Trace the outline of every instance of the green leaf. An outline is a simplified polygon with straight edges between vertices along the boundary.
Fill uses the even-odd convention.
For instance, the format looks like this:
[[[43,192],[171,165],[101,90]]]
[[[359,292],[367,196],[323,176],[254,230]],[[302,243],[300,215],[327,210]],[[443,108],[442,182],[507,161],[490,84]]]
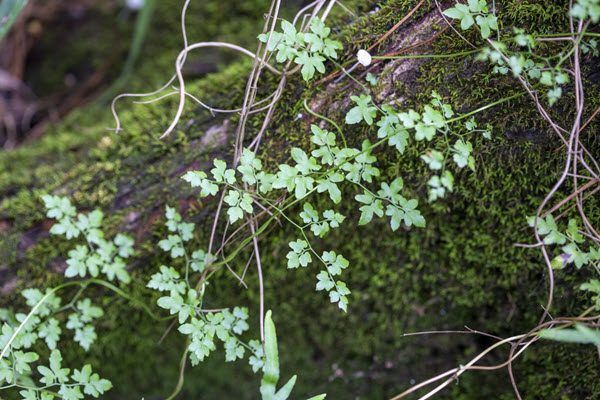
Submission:
[[[62,398],[64,400],[80,400],[84,398],[84,395],[82,394],[79,386],[71,386],[61,385],[60,389],[58,393]]]
[[[576,243],[582,243],[585,239],[583,235],[579,232],[579,227],[576,220],[574,219],[569,219],[568,226],[566,233],[569,238]]]
[[[264,331],[265,341],[264,346],[265,356],[265,360],[263,368],[263,377],[261,381],[260,391],[263,400],[274,400],[276,390],[276,386],[280,376],[276,329],[272,318],[272,314],[269,309],[265,314],[264,327]]]
[[[292,391],[296,381],[297,377],[298,376],[294,375],[288,381],[285,385],[280,388],[280,389],[275,395],[273,399],[276,400],[287,400]]]
[[[567,257],[566,262],[569,263],[573,262],[578,269],[587,264],[590,260],[588,254],[580,250],[578,246],[574,243],[570,243],[562,247],[562,251],[566,254]]]
[[[253,349],[253,354],[249,358],[249,363],[252,368],[253,372],[255,373],[263,368],[264,364],[264,354],[261,343],[256,340],[252,340],[247,344]]]
[[[323,216],[328,223],[331,228],[335,228],[339,227],[340,223],[341,225],[345,219],[345,216],[332,210],[327,210],[323,212]]]
[[[465,14],[462,10],[456,7],[452,7],[447,9],[443,11],[443,14],[448,17],[454,19],[462,19]]]
[[[472,15],[470,14],[466,14],[462,17],[461,22],[461,28],[462,30],[466,30],[470,28],[474,23],[474,20]]]
[[[555,221],[552,215],[548,215],[545,219],[542,218],[538,219],[537,229],[537,233],[541,236],[545,236],[543,241],[545,245],[555,244],[559,244],[561,245],[566,243],[567,237],[559,231]],[[529,225],[533,227],[535,222],[535,218],[531,216],[528,220]]]
[[[351,100],[355,102],[356,106],[350,109],[346,115],[345,120],[346,124],[355,124],[364,121],[369,125],[372,125],[376,116],[377,112],[377,108],[373,106],[371,96],[367,95],[361,95],[359,96],[351,96]]]
[[[414,225],[416,227],[425,227],[426,223],[424,218],[416,207],[418,206],[418,201],[415,199],[408,200],[402,199],[399,204],[403,207],[404,213],[404,222],[407,227]]]
[[[347,296],[351,293],[344,282],[338,280],[335,284],[335,290],[332,290],[329,292],[330,302],[334,303],[338,303],[338,307],[345,312],[347,312],[347,308],[348,302]]]
[[[78,310],[81,315],[81,320],[86,323],[98,318],[102,317],[104,314],[102,308],[92,305],[90,298],[85,298],[85,299],[78,301],[76,305],[76,309]]]
[[[112,384],[109,380],[105,379],[101,379],[97,373],[93,373],[92,368],[88,363],[80,370],[75,369],[71,378],[80,385],[83,386],[83,390],[85,394],[92,396],[96,398],[110,390],[112,388]]]
[[[436,200],[445,196],[446,190],[452,192],[453,188],[454,178],[452,174],[448,171],[444,171],[441,177],[436,175],[432,176],[428,181],[429,191],[429,201],[432,202]]]
[[[401,154],[403,154],[405,150],[408,143],[408,137],[409,139],[408,131],[401,129],[391,136],[389,137],[388,144],[393,147],[395,147],[397,151]]]
[[[58,223],[54,224],[51,228],[49,232],[56,235],[64,235],[68,239],[72,239],[78,237],[80,233],[81,233],[72,220],[68,218],[64,218]]]
[[[249,194],[245,192],[241,193],[240,191],[236,190],[229,190],[227,194],[224,198],[224,202],[230,206],[228,209],[227,214],[228,214],[230,223],[234,223],[239,220],[243,218],[244,212],[245,211],[248,213],[252,213],[253,211],[252,203],[253,201]]]
[[[283,39],[283,34],[280,32],[272,31],[274,32],[260,34],[257,38],[258,38],[260,42],[265,43],[269,42],[268,43],[268,47],[267,47],[269,51],[274,51],[281,42]]]
[[[95,329],[92,325],[87,325],[82,328],[75,331],[74,340],[77,344],[78,342],[82,348],[86,351],[88,351],[91,345],[97,339],[97,335]]]
[[[341,192],[336,183],[342,182],[344,178],[342,174],[335,172],[329,172],[326,177],[326,178],[318,181],[316,189],[318,193],[328,192],[330,199],[337,205],[341,200]]]
[[[355,199],[359,202],[365,204],[358,209],[362,212],[359,221],[359,225],[364,225],[370,222],[374,215],[380,217],[384,216],[383,205],[380,199],[377,199],[370,194],[365,192],[364,194],[355,195]]]
[[[474,20],[470,9],[466,5],[458,3],[454,7],[444,10],[443,14],[450,18],[455,19],[461,19],[461,29],[465,30],[470,28],[474,24]]]
[[[308,191],[313,189],[314,185],[314,179],[309,176],[300,176],[297,169],[286,164],[281,164],[275,180],[272,185],[276,189],[286,188],[289,192],[294,191],[294,195],[298,200],[305,196]]]
[[[119,248],[118,252],[119,256],[123,258],[127,258],[133,254],[133,246],[134,242],[132,238],[126,235],[120,233],[115,236],[114,240],[114,244]]]
[[[279,165],[279,170],[273,183],[273,187],[277,189],[286,188],[289,192],[293,191],[296,185],[296,179],[298,176],[298,171],[297,169],[286,164]]]
[[[131,278],[126,270],[126,266],[122,259],[116,257],[112,262],[103,264],[102,272],[107,276],[108,280],[117,280],[126,284],[130,282]]]
[[[600,280],[596,279],[593,279],[588,282],[585,283],[580,286],[580,289],[583,290],[591,291],[595,293],[600,294]]]
[[[404,128],[409,129],[415,128],[418,122],[420,121],[421,115],[412,109],[407,112],[403,112],[398,114],[398,118],[402,123],[404,127]]]
[[[74,206],[72,206],[68,198],[50,195],[43,195],[42,198],[45,204],[46,209],[48,210],[46,215],[50,218],[61,220],[65,218],[72,217],[76,216],[76,210]]]
[[[320,37],[317,35],[313,33],[304,33],[302,37],[303,37],[304,42],[308,45],[310,53],[320,53],[323,51],[324,45],[324,40]]]
[[[49,315],[60,307],[61,302],[61,298],[57,296],[53,293],[51,289],[46,289],[46,292],[43,294],[40,290],[36,289],[24,289],[21,293],[26,300],[26,304],[31,307],[34,307],[46,296],[43,302],[37,307],[36,315],[43,317]]]
[[[331,31],[330,28],[326,27],[323,21],[319,18],[312,18],[310,22],[310,29],[312,32],[320,37],[328,37]]]
[[[562,88],[560,87],[554,87],[554,88],[548,91],[547,94],[548,99],[549,103],[551,106],[555,104],[560,98],[562,95]]]
[[[184,256],[185,252],[181,238],[177,235],[168,235],[166,239],[161,240],[158,244],[160,248],[166,252],[170,252],[171,258],[175,259],[175,258]]]
[[[311,138],[311,142],[319,146],[332,146],[332,147],[336,145],[336,135],[332,132],[319,128],[317,125],[311,124],[311,131],[312,133]]]
[[[244,347],[238,343],[237,339],[230,337],[225,343],[224,347],[225,349],[225,358],[227,362],[232,362],[238,359],[243,359],[245,351]]]
[[[9,384],[13,383],[15,377],[14,372],[11,365],[8,364],[7,360],[1,359],[0,360],[0,383],[5,382]]]
[[[428,165],[429,169],[434,170],[438,170],[442,169],[444,159],[444,155],[440,152],[436,150],[428,150],[426,154],[421,155],[421,159]]]
[[[260,160],[255,157],[255,153],[250,150],[246,148],[242,151],[242,155],[240,158],[240,165],[236,168],[242,175],[242,182],[252,185],[256,183],[257,179],[256,175],[262,168],[262,164]]]
[[[403,187],[403,179],[400,177],[398,177],[389,184],[385,182],[381,182],[381,189],[376,194],[381,198],[387,199],[393,203],[399,202],[403,197],[399,194]]]
[[[241,197],[240,192],[236,190],[229,190],[227,194],[224,198],[224,202],[230,206],[234,207],[238,205],[240,203]]]
[[[418,204],[417,199],[407,200],[402,198],[398,204],[389,204],[386,208],[386,215],[390,216],[390,224],[393,231],[396,231],[400,226],[402,222],[408,227],[413,225],[417,227],[425,227],[425,220],[416,208]]]
[[[37,366],[38,372],[43,376],[39,381],[47,385],[51,385],[55,383],[62,383],[67,382],[70,369],[66,368],[62,368],[62,356],[59,350],[54,349],[49,357],[50,367],[42,366]]]
[[[377,138],[383,138],[388,137],[392,135],[400,129],[400,121],[397,114],[392,107],[388,105],[381,106],[385,114],[377,121],[377,125],[379,128],[377,132]]]
[[[281,23],[281,27],[286,38],[289,42],[294,42],[298,41],[297,31],[294,25],[288,21],[286,20],[282,20]]]
[[[422,115],[422,120],[424,124],[428,126],[432,126],[439,129],[445,127],[445,119],[441,112],[435,109],[428,105],[424,106],[424,111]]]
[[[375,86],[377,83],[377,77],[373,74],[369,72],[366,76],[365,78],[368,83],[372,86]]]
[[[302,175],[308,175],[314,171],[318,171],[321,167],[316,163],[316,159],[313,157],[309,158],[305,152],[301,149],[293,147],[291,151],[292,159],[297,163],[295,167]]]
[[[476,17],[476,21],[478,26],[480,27],[481,33],[483,39],[487,39],[491,35],[491,31],[494,31],[498,29],[496,16],[492,15],[493,14],[489,14],[484,16],[480,15]]]
[[[587,344],[591,344],[595,346],[600,346],[600,330],[593,330],[582,324],[576,324],[575,329],[561,329],[555,328],[551,329],[547,329],[540,331],[539,336],[546,339],[570,343]]]
[[[173,293],[178,293],[182,294],[185,292],[186,286],[185,282],[180,281],[180,275],[174,268],[161,265],[160,268],[160,272],[156,273],[152,275],[150,280],[147,285],[147,287],[160,291],[169,291]]]
[[[62,332],[58,321],[54,318],[49,318],[45,323],[41,325],[38,331],[39,337],[42,339],[44,339],[49,349],[51,350],[55,349],[58,341]]]
[[[210,264],[212,260],[212,256],[202,250],[197,250],[192,253],[192,259],[190,265],[191,269],[196,272],[202,272],[205,270],[206,266]]]
[[[182,179],[190,183],[192,187],[201,187],[200,197],[206,197],[210,195],[215,196],[217,193],[219,188],[217,184],[214,183],[207,179],[207,175],[202,171],[189,171],[181,177]]]
[[[337,59],[338,57],[337,50],[341,50],[343,47],[341,42],[334,40],[328,39],[324,39],[322,53],[323,55],[332,59]]]
[[[300,214],[300,216],[302,220],[305,224],[308,224],[313,222],[317,222],[319,219],[319,215],[318,213],[310,203],[306,202],[303,206],[303,210]]]
[[[595,303],[595,306],[596,310],[600,310],[600,280],[596,279],[591,279],[591,280],[585,283],[580,286],[580,290],[588,291],[593,293],[592,299]]]
[[[86,259],[88,255],[88,248],[82,245],[78,245],[75,249],[68,251],[69,258],[66,262],[68,266],[65,272],[65,277],[73,277],[77,276],[84,277],[86,276],[87,270]],[[97,276],[97,269],[96,274]]]
[[[449,171],[445,171],[442,175],[441,180],[442,185],[451,192],[453,189],[454,179],[453,175]]]
[[[81,321],[80,314],[76,313],[74,313],[69,315],[68,320],[66,324],[67,329],[75,330],[78,329],[82,328],[85,324]]]
[[[487,5],[485,0],[468,0],[468,8],[470,12],[477,13],[486,13],[487,11]]]
[[[4,37],[19,15],[23,9],[27,4],[27,0],[4,0],[0,5],[0,40]]]
[[[265,171],[260,171],[256,176],[258,184],[258,192],[261,193],[267,193],[271,191],[272,191],[274,182],[275,182],[276,178],[277,177],[273,174],[263,172]]]
[[[299,266],[306,267],[312,260],[311,254],[308,249],[308,243],[303,240],[299,240],[295,241],[289,242],[289,246],[292,250],[285,256],[288,260],[287,264],[287,268],[298,268]]]
[[[194,224],[190,223],[179,223],[177,226],[177,230],[180,236],[181,240],[185,242],[191,240],[193,237]]]
[[[578,0],[572,7],[569,12],[571,16],[580,20],[584,20],[589,18],[594,24],[600,21],[600,5],[597,0]]]
[[[90,213],[86,215],[84,214],[80,214],[78,215],[76,224],[79,230],[83,231],[95,229],[99,228],[101,226],[103,218],[103,213],[99,210],[95,210]]]
[[[322,257],[321,257],[325,263],[328,271],[332,276],[335,276],[341,274],[342,270],[349,266],[349,261],[342,256],[337,254],[333,251],[323,252]]]
[[[431,141],[435,135],[437,129],[433,126],[429,126],[421,122],[420,122],[415,125],[415,140],[420,141],[425,139],[429,141]]]
[[[347,171],[346,178],[348,180],[355,183],[360,183],[361,179],[367,182],[372,182],[372,178],[380,175],[379,170],[371,164],[377,161],[377,158],[371,155],[372,145],[368,139],[362,142],[362,151],[353,153],[357,154],[354,163],[345,162],[342,166],[343,170]]]
[[[306,51],[300,51],[294,61],[298,65],[302,66],[301,71],[302,76],[305,81],[310,81],[314,76],[316,70],[321,73],[325,73],[325,66],[324,64],[325,58],[317,54]]]
[[[38,400],[37,392],[31,389],[27,389],[29,390],[23,390],[18,393],[22,396],[22,400]],[[0,380],[1,382],[1,378]]]
[[[472,144],[468,141],[466,142],[461,139],[457,140],[452,149],[454,152],[453,159],[459,168],[462,168],[468,165],[474,170],[474,158],[470,155],[473,149]]]
[[[12,354],[14,363],[13,366],[17,373],[22,374],[31,372],[31,367],[28,365],[40,359],[38,353],[30,352],[14,351]]]
[[[319,291],[323,290],[330,291],[335,285],[334,281],[330,278],[330,276],[327,271],[320,271],[318,275],[317,274],[317,279],[316,290]]]
[[[210,171],[213,175],[215,181],[221,183],[234,184],[236,181],[235,174],[235,170],[226,168],[226,164],[224,161],[216,159],[213,163],[215,167]]]
[[[183,324],[189,317],[194,315],[195,313],[194,307],[197,305],[198,301],[196,298],[196,293],[193,289],[189,289],[187,298],[192,300],[191,305],[186,303],[183,297],[177,293],[173,293],[169,296],[164,296],[158,299],[157,303],[159,307],[169,310],[171,315],[178,314],[178,320],[180,324]]]

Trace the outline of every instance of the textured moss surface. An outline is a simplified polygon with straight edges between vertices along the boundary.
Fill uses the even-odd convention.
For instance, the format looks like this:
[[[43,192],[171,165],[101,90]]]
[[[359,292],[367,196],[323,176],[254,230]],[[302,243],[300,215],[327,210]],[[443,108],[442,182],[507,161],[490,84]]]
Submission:
[[[411,146],[402,157],[382,149],[379,166],[386,177],[403,176],[407,195],[419,196],[428,228],[392,233],[383,221],[355,229],[358,217],[352,201],[342,203],[339,211],[349,216],[344,228],[315,243],[318,251],[334,248],[351,261],[346,280],[353,292],[349,314],[343,316],[321,293],[314,293],[315,270],[288,271],[284,263],[287,244],[296,234],[288,228],[273,229],[261,241],[266,283],[266,305],[274,310],[279,335],[283,375],[299,374],[297,397],[326,391],[331,399],[378,399],[393,395],[415,382],[464,362],[490,342],[480,336],[458,335],[403,337],[403,333],[431,329],[460,329],[465,326],[503,336],[524,332],[535,325],[545,300],[547,282],[538,252],[512,246],[532,239],[525,221],[554,182],[564,160],[558,146],[525,96],[482,113],[478,119],[494,123],[493,141],[475,140],[477,172],[456,171],[456,191],[434,207],[425,203],[428,172],[418,156],[424,147]],[[49,192],[70,196],[79,209],[103,208],[108,216],[108,231],[128,230],[135,238],[138,251],[132,266],[132,295],[154,301],[144,286],[150,274],[168,260],[154,243],[166,231],[162,225],[164,204],[177,205],[188,219],[197,223],[197,244],[205,244],[214,203],[198,201],[178,177],[188,168],[206,168],[215,156],[229,157],[233,120],[226,122],[190,105],[177,131],[164,141],[157,139],[174,112],[174,99],[148,106],[124,104],[119,109],[125,131],[116,136],[105,131],[113,123],[107,110],[89,109],[78,111],[39,142],[13,152],[0,154],[0,263],[6,276],[16,276],[16,287],[49,286],[59,281],[65,254],[71,245],[48,235],[39,194]],[[99,297],[108,311],[99,326],[100,341],[85,358],[73,347],[68,358],[89,360],[116,384],[111,398],[162,396],[175,385],[183,339],[173,332],[162,343],[158,342],[168,325],[157,324],[119,298]],[[465,112],[520,91],[511,77],[498,77],[471,57],[420,61],[398,76],[383,73],[377,90],[393,91],[398,107],[416,107],[428,101],[431,90],[438,90],[457,111]],[[515,372],[525,399],[600,399],[597,355],[587,347],[539,343],[515,364]],[[308,119],[297,119],[303,100],[325,95],[328,104],[338,104],[359,90],[346,81],[338,86],[307,87],[297,78],[292,79],[265,138],[265,157],[271,165],[284,158],[289,145],[307,145]],[[243,363],[225,364],[221,354],[214,354],[207,362],[188,371],[183,398],[257,398],[258,381]],[[356,49],[374,41],[412,8],[416,1],[392,0],[382,3],[380,11],[355,19],[337,10],[332,23],[348,51],[344,59],[351,60]],[[188,90],[217,107],[235,107],[241,104],[249,62],[238,62],[201,80],[190,82]],[[504,26],[545,27],[556,32],[565,30],[564,6],[546,6],[544,1],[506,1],[498,11]],[[456,399],[513,398],[507,372],[465,374],[443,397]],[[250,304],[255,328],[257,324],[258,291],[254,269],[247,273],[248,290],[244,290],[227,272],[220,273],[212,283],[206,307]],[[578,314],[589,300],[575,289],[586,274],[569,270],[557,274],[556,314]],[[444,53],[469,49],[449,30],[418,51]],[[374,128],[344,127],[351,143],[375,137]],[[600,222],[599,198],[588,200],[588,218]],[[338,121],[346,110],[332,106],[319,110]],[[600,105],[597,87],[590,83],[590,110]],[[4,290],[3,303],[19,303],[17,291]],[[265,95],[277,82],[267,75],[262,84]],[[489,362],[503,362],[509,348],[492,355]],[[432,9],[427,3],[411,19],[416,22]],[[598,155],[599,143],[590,133],[587,145]],[[258,130],[259,118],[250,120],[248,137]],[[569,108],[557,106],[553,112],[568,119]],[[409,22],[397,35],[410,35],[414,22]],[[241,272],[246,260],[242,257],[230,266]],[[395,35],[380,47],[381,53],[393,46]],[[163,16],[177,15],[177,10],[165,9]],[[249,17],[256,18],[256,8],[249,8]],[[355,8],[363,12],[371,9],[363,4]],[[144,88],[143,79],[132,84]],[[346,187],[347,199],[355,194]],[[597,122],[588,131],[597,132]],[[215,134],[224,126],[225,135]],[[202,21],[206,14],[194,16]]]

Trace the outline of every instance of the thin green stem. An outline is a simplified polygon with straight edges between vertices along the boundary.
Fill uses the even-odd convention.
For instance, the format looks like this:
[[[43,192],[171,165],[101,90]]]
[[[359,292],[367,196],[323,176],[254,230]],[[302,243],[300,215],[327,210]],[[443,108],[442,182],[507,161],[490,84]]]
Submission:
[[[178,381],[175,388],[172,392],[165,400],[171,400],[175,399],[182,390],[185,378],[185,371],[187,360],[187,356],[190,342],[189,337],[186,341],[185,348],[180,361],[180,368]]]
[[[432,59],[439,58],[450,58],[468,55],[480,52],[479,48],[478,49],[460,52],[444,54],[428,54],[410,55],[388,56],[374,56],[371,58],[380,60],[393,59],[423,59],[434,58]]]
[[[73,286],[78,286],[86,288],[91,284],[95,284],[107,288],[130,302],[139,306],[145,311],[154,319],[160,321],[171,319],[171,317],[162,317],[158,316],[143,302],[131,296],[121,289],[109,282],[100,279],[92,278],[82,281],[73,281],[64,283],[53,288],[47,291],[45,295],[35,304],[19,325],[5,345],[0,354],[0,359],[3,359],[14,341],[24,328],[31,318],[50,296],[63,289]]]
[[[564,37],[569,36],[575,36],[579,35],[577,33],[567,32],[568,33],[563,33],[543,34],[532,34],[532,36],[542,38]],[[600,37],[600,33],[588,32],[582,32],[581,35],[583,36]]]
[[[109,282],[99,279],[92,278],[87,281],[87,282],[101,286],[102,286],[114,292],[125,299],[141,308],[153,319],[157,321],[163,321],[172,319],[172,317],[162,317],[157,315],[142,301],[130,295],[121,289],[114,285]]]
[[[25,317],[21,322],[17,328],[13,333],[8,341],[7,341],[0,354],[0,360],[4,358],[9,349],[16,338],[24,328],[28,322],[35,313],[48,298],[55,293],[64,288],[81,284],[81,282],[66,282],[52,289],[48,290],[44,296],[34,305],[29,313]]]
[[[456,117],[445,121],[446,123],[450,123],[462,120],[485,110],[504,103],[506,102],[522,96],[526,94],[525,92],[523,92],[507,97],[503,98],[491,103],[472,111],[465,114],[460,115]]]
[[[577,34],[577,37],[574,44],[570,49],[569,52],[562,57],[557,64],[555,68],[560,68],[560,67],[575,51],[582,40],[587,28],[589,25],[589,20],[583,27],[583,28],[581,32]]]

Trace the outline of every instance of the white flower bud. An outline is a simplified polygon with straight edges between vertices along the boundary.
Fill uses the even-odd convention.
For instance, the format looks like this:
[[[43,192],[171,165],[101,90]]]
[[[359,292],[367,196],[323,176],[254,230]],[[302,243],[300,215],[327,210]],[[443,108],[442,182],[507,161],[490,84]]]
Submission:
[[[372,58],[369,52],[365,50],[361,49],[362,50],[359,50],[357,54],[358,62],[364,66],[366,66],[365,67],[370,65],[372,61]]]
[[[140,10],[144,5],[145,1],[143,0],[126,0],[126,6],[131,10],[135,10],[133,11]]]

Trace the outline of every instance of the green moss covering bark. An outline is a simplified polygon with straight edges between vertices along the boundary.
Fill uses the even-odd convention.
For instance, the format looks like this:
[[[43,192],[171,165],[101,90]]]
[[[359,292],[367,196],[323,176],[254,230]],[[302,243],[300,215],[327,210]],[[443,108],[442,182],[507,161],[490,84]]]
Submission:
[[[505,336],[525,332],[537,324],[548,288],[542,262],[537,250],[514,247],[513,243],[532,240],[525,222],[555,181],[564,159],[558,144],[525,96],[482,113],[477,119],[494,123],[493,141],[475,140],[477,172],[456,171],[456,191],[434,206],[425,204],[428,171],[418,157],[423,146],[412,146],[401,156],[382,149],[379,166],[386,177],[403,176],[408,194],[419,197],[428,228],[392,233],[384,220],[356,229],[357,217],[352,200],[342,203],[339,211],[349,217],[343,228],[316,243],[317,251],[334,248],[352,262],[346,280],[353,292],[349,314],[343,314],[320,293],[314,292],[315,270],[290,271],[284,268],[288,242],[296,237],[291,229],[277,227],[260,240],[266,284],[265,301],[277,321],[283,376],[299,373],[295,397],[327,391],[331,399],[381,399],[400,392],[411,384],[463,363],[492,342],[475,335],[402,336],[409,331],[470,328]],[[199,201],[179,177],[187,168],[206,169],[215,157],[229,157],[235,119],[214,118],[203,109],[189,106],[178,129],[164,142],[157,139],[172,118],[175,99],[152,105],[122,104],[119,108],[124,131],[117,136],[105,130],[113,123],[108,111],[79,110],[36,144],[0,155],[0,265],[13,286],[4,288],[3,303],[19,303],[18,290],[32,286],[50,286],[60,281],[65,255],[71,245],[49,235],[39,194],[50,192],[69,196],[79,209],[102,208],[108,216],[108,231],[129,231],[136,239],[137,252],[132,267],[133,283],[129,288],[135,297],[155,300],[144,285],[158,266],[169,261],[155,244],[164,232],[162,215],[165,204],[175,205],[197,226],[197,244],[205,243],[215,202]],[[153,397],[166,394],[175,384],[184,340],[174,332],[158,343],[168,324],[158,324],[119,298],[97,296],[107,311],[98,328],[100,340],[85,357],[73,346],[68,358],[90,360],[116,387],[107,398]],[[493,75],[488,67],[470,57],[423,61],[394,61],[374,67],[381,77],[375,93],[405,109],[428,103],[431,90],[439,91],[456,110],[465,112],[521,91],[512,78]],[[588,347],[539,342],[514,365],[524,399],[600,399],[597,354]],[[359,91],[346,80],[339,85],[306,86],[299,78],[292,78],[264,141],[269,167],[286,158],[289,145],[308,145],[308,117],[298,118],[304,99],[322,101],[319,111],[341,122],[348,96]],[[257,398],[259,381],[244,363],[225,364],[222,354],[214,354],[203,365],[188,369],[183,398]],[[417,3],[409,0],[389,0],[377,12],[354,19],[338,9],[331,22],[347,50],[344,60],[352,60],[356,49],[372,43]],[[236,107],[241,103],[250,62],[241,61],[190,84],[188,90],[216,107]],[[544,1],[506,1],[498,12],[504,26],[547,27],[549,31],[565,31],[565,5],[547,7]],[[513,398],[508,375],[505,370],[464,374],[441,398],[464,399]],[[249,304],[256,337],[258,293],[255,270],[248,271],[246,291],[227,272],[219,273],[211,286],[206,307]],[[578,315],[590,301],[576,289],[586,273],[570,270],[557,273],[556,315]],[[449,53],[469,48],[449,30],[418,50],[424,53]],[[392,49],[404,35],[418,34],[419,24],[434,8],[426,3],[402,29],[379,47],[382,53]],[[351,144],[376,136],[372,127],[343,127]],[[600,222],[600,206],[598,197],[588,199],[588,218]],[[600,105],[596,84],[588,81],[590,110]],[[261,85],[264,95],[275,87],[275,78],[266,76]],[[490,355],[490,363],[503,362],[509,348]],[[585,138],[592,154],[600,149],[591,134]],[[257,131],[260,119],[250,120],[247,138]],[[230,266],[241,272],[246,260],[242,256]],[[558,107],[553,111],[567,118],[569,110]],[[158,15],[176,15],[179,9],[170,9]],[[588,129],[595,133],[599,124],[593,123]],[[355,193],[345,187],[346,199]],[[170,71],[155,71],[164,78]]]

